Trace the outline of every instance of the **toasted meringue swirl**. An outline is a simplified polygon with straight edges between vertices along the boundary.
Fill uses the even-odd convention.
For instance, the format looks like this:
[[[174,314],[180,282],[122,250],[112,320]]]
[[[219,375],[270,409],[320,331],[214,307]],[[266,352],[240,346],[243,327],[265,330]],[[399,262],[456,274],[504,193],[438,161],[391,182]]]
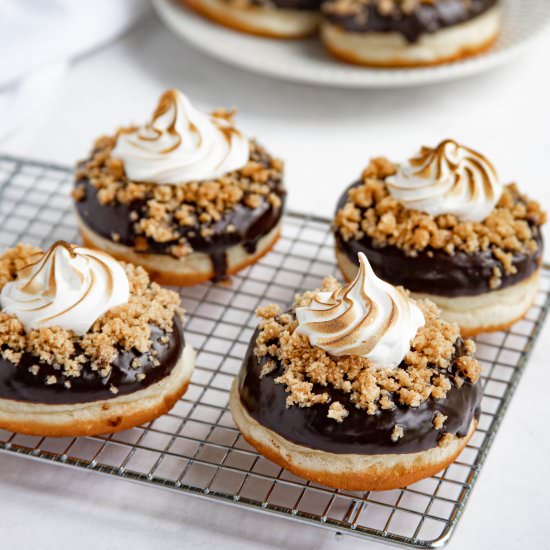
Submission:
[[[422,147],[419,154],[400,166],[396,174],[385,179],[391,195],[402,203],[406,208],[422,211],[434,216],[442,214],[452,214],[464,221],[483,221],[490,213],[500,198],[503,189],[494,166],[481,154],[452,140],[445,140],[434,149],[427,147]]]
[[[243,167],[249,160],[249,143],[247,138],[231,125],[227,118],[216,114],[206,115],[195,109],[184,94],[175,89],[170,89],[162,95],[150,122],[132,131],[119,133],[115,147],[112,152],[112,156],[123,161],[126,174],[131,180],[164,184],[179,184],[217,178]]]
[[[351,283],[332,292],[318,292],[309,306],[296,308],[296,314],[298,322],[297,332],[307,336],[312,346],[317,346],[335,356],[354,355],[368,359],[377,368],[393,368],[399,365],[410,348],[411,341],[425,321],[421,310],[403,291],[379,279],[374,273],[364,253],[359,253],[359,270],[355,278]]]
[[[96,320],[113,307],[127,303],[129,298],[129,284],[127,276],[121,265],[113,258],[101,252],[58,241],[47,251],[19,272],[17,279],[6,284],[3,288],[0,296],[2,311],[16,316],[23,324],[26,331],[43,327],[58,326],[81,335],[85,334]]]

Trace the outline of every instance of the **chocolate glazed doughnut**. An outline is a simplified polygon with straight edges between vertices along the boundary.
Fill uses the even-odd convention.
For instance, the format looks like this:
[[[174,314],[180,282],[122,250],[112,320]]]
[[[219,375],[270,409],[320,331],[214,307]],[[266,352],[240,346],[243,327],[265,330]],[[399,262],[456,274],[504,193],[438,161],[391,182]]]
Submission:
[[[70,437],[116,432],[150,421],[169,410],[187,389],[194,365],[194,350],[184,341],[179,296],[172,291],[150,283],[146,273],[141,268],[120,264],[104,253],[58,241],[45,252],[27,245],[19,245],[0,256],[1,282],[0,341],[0,428],[32,435]]]
[[[268,458],[306,479],[333,487],[352,490],[386,490],[403,486],[434,474],[449,464],[465,446],[476,428],[480,412],[481,389],[478,383],[481,367],[473,357],[474,343],[460,339],[458,328],[440,319],[437,308],[427,301],[416,303],[401,289],[392,286],[376,277],[362,253],[359,272],[351,283],[341,287],[333,278],[326,279],[321,289],[297,297],[294,309],[282,314],[274,304],[257,311],[262,320],[252,338],[240,372],[232,387],[230,405],[233,418],[246,440]]]
[[[143,266],[158,283],[187,286],[211,280],[222,280],[256,261],[270,250],[278,239],[286,194],[283,184],[283,164],[253,140],[249,139],[232,125],[232,113],[220,110],[209,114],[199,112],[179,90],[171,89],[162,95],[150,120],[141,126],[121,129],[113,136],[98,139],[89,159],[78,165],[74,194],[83,241],[89,246],[104,250],[119,259]]]
[[[125,430],[151,421],[169,411],[186,391],[189,384],[194,363],[194,352],[190,346],[182,346],[183,341],[176,337],[161,355],[160,365],[154,369],[145,368],[131,369],[127,367],[132,354],[125,354],[112,364],[113,375],[104,378],[93,372],[88,365],[84,366],[82,381],[59,384],[59,370],[26,356],[24,362],[40,368],[40,375],[36,376],[22,372],[25,367],[14,366],[1,360],[0,367],[3,371],[0,381],[0,428],[20,433],[50,437],[72,437],[112,433]],[[44,385],[48,376],[55,376],[58,380],[54,385]],[[118,383],[116,395],[112,388]]]
[[[371,33],[381,33],[396,32],[401,34],[411,43],[418,42],[422,35],[435,32],[470,20],[486,12],[498,4],[498,0],[474,0],[466,3],[462,0],[439,0],[433,3],[421,3],[411,12],[407,13],[401,12],[397,15],[383,13],[375,2],[365,3],[360,7],[365,17],[358,17],[339,13],[327,9],[325,15],[326,19],[350,32]]]
[[[397,2],[389,6],[375,0],[367,0],[351,3],[340,0],[330,0],[323,5],[324,20],[322,28],[323,39],[329,51],[339,58],[352,63],[377,66],[417,66],[444,63],[483,52],[495,42],[500,29],[500,4],[498,0],[474,0],[466,3],[461,0],[437,0],[432,3],[418,3],[408,10]]]
[[[467,435],[473,422],[479,420],[481,389],[479,385],[466,382],[461,388],[453,387],[443,400],[429,399],[416,408],[399,405],[393,410],[378,411],[375,415],[367,415],[350,401],[349,395],[330,386],[314,388],[318,392],[328,392],[330,397],[327,402],[310,407],[286,407],[287,394],[283,385],[273,381],[283,373],[280,362],[274,370],[265,376],[261,375],[263,365],[269,358],[258,359],[253,352],[258,331],[256,331],[244,360],[244,367],[239,373],[237,385],[240,402],[250,417],[294,444],[335,454],[353,454],[374,455],[416,453],[436,447],[441,434],[432,428],[432,418],[437,411],[447,416],[446,428],[460,437]],[[328,407],[335,401],[340,402],[350,412],[341,424],[327,422]],[[396,442],[391,439],[392,428],[397,424],[404,428],[404,436]],[[456,345],[455,358],[464,355],[464,345],[461,339]]]

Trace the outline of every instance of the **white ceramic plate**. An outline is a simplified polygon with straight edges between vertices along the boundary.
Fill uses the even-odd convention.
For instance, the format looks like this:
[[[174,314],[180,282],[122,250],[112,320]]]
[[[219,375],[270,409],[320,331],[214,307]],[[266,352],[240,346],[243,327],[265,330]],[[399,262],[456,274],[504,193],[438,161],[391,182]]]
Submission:
[[[317,38],[285,41],[262,38],[247,35],[216,25],[184,8],[174,0],[152,0],[157,11],[168,27],[195,47],[216,58],[245,69],[279,78],[318,85],[357,88],[386,87],[402,87],[440,82],[476,74],[509,62],[525,50],[548,24],[550,20],[550,0],[503,0],[504,13],[503,32],[496,46],[488,53],[466,60],[435,67],[407,69],[370,69],[345,64],[330,58]]]

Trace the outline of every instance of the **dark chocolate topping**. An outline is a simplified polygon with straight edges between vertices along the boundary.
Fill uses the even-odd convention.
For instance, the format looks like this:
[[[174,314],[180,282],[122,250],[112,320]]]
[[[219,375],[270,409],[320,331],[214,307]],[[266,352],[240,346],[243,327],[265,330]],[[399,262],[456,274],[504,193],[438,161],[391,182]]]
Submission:
[[[316,389],[330,394],[330,402],[323,404],[316,404],[310,407],[286,406],[285,386],[273,380],[283,373],[280,365],[272,372],[260,378],[262,363],[273,358],[267,357],[258,360],[254,352],[257,332],[253,336],[239,376],[239,393],[242,404],[250,415],[263,426],[277,433],[293,443],[314,449],[339,454],[396,454],[420,452],[436,447],[442,434],[446,432],[463,436],[467,434],[472,420],[480,415],[481,386],[467,381],[459,388],[453,384],[446,397],[440,400],[429,399],[416,408],[400,405],[392,410],[379,410],[373,415],[369,415],[365,410],[357,408],[349,399],[348,394],[328,386],[323,386]],[[338,401],[349,411],[349,415],[340,423],[327,417],[328,408],[333,401]],[[437,411],[448,417],[443,430],[437,431],[432,422]],[[390,437],[396,424],[402,426],[404,431],[403,437],[394,443]],[[463,355],[463,342],[459,340],[456,346],[456,356]]]
[[[284,9],[318,11],[320,8],[322,0],[271,0],[271,3],[278,8]]]
[[[201,252],[209,255],[213,265],[216,280],[224,279],[227,275],[226,252],[229,247],[242,244],[248,253],[254,253],[259,240],[273,229],[279,222],[284,208],[285,192],[282,184],[274,184],[273,190],[281,199],[281,205],[276,207],[271,204],[266,197],[262,197],[260,205],[256,208],[249,208],[239,203],[223,215],[221,219],[211,226],[213,234],[206,238],[200,233],[201,225],[189,226],[178,226],[178,237],[170,242],[159,242],[147,237],[147,248],[139,251],[145,253],[170,254],[169,250],[181,237],[185,238],[195,252]],[[134,211],[138,218],[143,217],[146,207],[146,200],[137,200],[127,204],[115,203],[102,205],[97,198],[97,189],[87,180],[79,180],[76,186],[84,186],[86,196],[75,204],[79,215],[88,227],[103,237],[111,240],[114,233],[119,236],[118,242],[127,246],[133,247],[137,236],[131,216]],[[227,233],[227,227],[233,225],[235,230]]]
[[[0,398],[25,402],[51,404],[72,404],[92,402],[129,394],[145,388],[159,381],[170,374],[181,354],[184,346],[183,330],[180,317],[174,316],[173,332],[166,332],[151,324],[152,349],[157,353],[154,357],[150,352],[143,354],[133,349],[129,351],[121,351],[111,365],[110,374],[103,376],[89,364],[84,364],[80,377],[65,377],[61,369],[43,362],[29,353],[24,353],[18,366],[0,357]],[[56,376],[55,384],[46,384],[47,376]],[[34,374],[29,370],[34,364],[39,366],[38,374]],[[140,357],[140,365],[136,367],[132,366],[132,361]],[[70,389],[64,386],[65,381],[70,381]],[[115,394],[111,390],[111,385],[119,391]],[[154,358],[160,363],[154,367]],[[140,381],[141,375],[146,375]]]
[[[344,253],[353,263],[358,265],[357,256],[359,252],[365,253],[369,260],[373,269],[378,276],[394,285],[400,285],[414,292],[453,297],[477,295],[507,287],[526,279],[541,266],[543,250],[543,238],[540,228],[534,224],[530,224],[533,236],[539,246],[534,254],[513,252],[513,264],[518,272],[506,275],[502,262],[493,256],[490,250],[470,254],[462,251],[455,251],[451,256],[443,250],[429,247],[414,256],[407,255],[401,248],[391,245],[376,248],[371,238],[365,235],[360,240],[352,239],[345,241],[339,232],[335,230],[335,239],[337,248]],[[494,289],[490,287],[490,281],[495,267],[499,268],[502,273],[501,285]],[[357,182],[348,187],[339,200],[336,211],[340,210],[346,202],[349,189],[362,183]]]
[[[337,10],[330,9],[332,3],[337,4],[338,0],[335,2],[328,2],[324,10],[324,15],[331,23],[336,25],[348,32],[361,33],[373,33],[396,32],[401,34],[411,43],[417,42],[423,34],[430,33],[468,21],[482,14],[495,6],[499,0],[470,0],[466,2],[462,0],[437,0],[432,3],[421,3],[410,14],[397,10],[397,14],[383,15],[375,2],[364,3],[359,14],[338,13]]]

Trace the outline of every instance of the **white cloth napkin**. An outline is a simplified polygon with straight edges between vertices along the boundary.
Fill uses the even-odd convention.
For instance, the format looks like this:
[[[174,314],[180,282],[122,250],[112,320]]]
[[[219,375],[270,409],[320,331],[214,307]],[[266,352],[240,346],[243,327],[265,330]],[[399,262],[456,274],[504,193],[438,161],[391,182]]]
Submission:
[[[40,106],[44,105],[64,76],[71,60],[114,39],[127,30],[146,12],[149,3],[144,0],[0,0],[0,140],[13,133],[18,126],[24,124]]]

